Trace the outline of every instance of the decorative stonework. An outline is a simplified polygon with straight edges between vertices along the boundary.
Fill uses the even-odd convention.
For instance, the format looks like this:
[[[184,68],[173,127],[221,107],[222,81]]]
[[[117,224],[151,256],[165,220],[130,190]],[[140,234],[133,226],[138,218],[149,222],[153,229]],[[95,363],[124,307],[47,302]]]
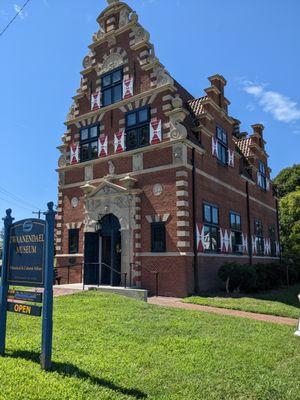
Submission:
[[[58,163],[58,167],[61,168],[66,166],[67,164],[66,157],[63,155],[62,154],[59,158]]]
[[[108,72],[122,65],[123,63],[124,62],[122,57],[118,53],[114,53],[110,55],[109,55],[103,63],[101,69],[101,74]]]
[[[177,143],[179,144],[173,145],[172,151],[173,157],[173,163],[176,164],[186,164],[187,160],[187,149],[185,145],[181,143]]]
[[[160,67],[156,67],[154,70],[154,75],[156,78],[156,82],[157,86],[161,86],[169,84],[173,85],[174,83],[174,81],[164,68]]]
[[[187,131],[186,127],[182,124],[186,118],[188,114],[188,111],[182,107],[183,102],[181,98],[177,97],[175,97],[172,101],[172,106],[176,108],[166,113],[166,115],[168,115],[170,119],[170,138],[175,140],[176,139],[182,139],[187,137]]]
[[[93,167],[91,165],[87,165],[89,166],[86,166],[84,170],[85,176],[85,181],[89,181],[93,179]]]
[[[162,194],[163,190],[163,186],[159,183],[158,183],[154,185],[152,189],[152,191],[155,197],[156,196],[160,196]]]
[[[121,9],[119,16],[119,28],[126,26],[129,22],[129,14],[130,14],[128,9],[124,7],[124,8]]]
[[[138,171],[143,170],[143,153],[140,153],[133,155],[132,164],[133,162],[133,171]]]
[[[76,108],[74,101],[70,108],[68,113],[67,116],[66,120],[69,121],[75,118],[75,110],[76,112],[75,108]]]

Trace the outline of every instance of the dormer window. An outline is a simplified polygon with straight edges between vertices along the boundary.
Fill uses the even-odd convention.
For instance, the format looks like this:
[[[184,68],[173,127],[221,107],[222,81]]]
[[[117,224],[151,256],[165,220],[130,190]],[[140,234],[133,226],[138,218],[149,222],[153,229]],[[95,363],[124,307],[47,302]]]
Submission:
[[[216,127],[217,146],[218,146],[217,157],[220,162],[225,165],[228,163],[228,137],[227,133],[224,129],[219,126]]]
[[[92,126],[83,128],[80,132],[80,161],[83,162],[89,160],[94,159],[98,157],[98,143],[99,129],[99,125],[94,125]]]
[[[131,150],[149,145],[149,136],[150,130],[149,126],[150,120],[150,111],[149,107],[145,107],[126,114],[126,149]]]
[[[123,68],[112,71],[106,74],[101,77],[102,102],[103,107],[107,106],[114,103],[121,101],[123,97]]]

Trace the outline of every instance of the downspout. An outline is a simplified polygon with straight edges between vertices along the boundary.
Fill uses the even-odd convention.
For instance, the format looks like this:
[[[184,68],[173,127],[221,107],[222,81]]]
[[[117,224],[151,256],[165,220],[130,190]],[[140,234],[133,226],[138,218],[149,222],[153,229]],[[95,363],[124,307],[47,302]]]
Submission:
[[[197,243],[196,222],[196,177],[195,156],[195,149],[193,146],[192,151],[192,212],[193,216],[192,220],[193,226],[193,247],[194,255],[193,259],[194,277],[194,289],[195,293],[199,293],[199,278],[198,274],[197,257]]]
[[[246,189],[247,207],[247,213],[248,231],[248,235],[249,239],[248,242],[249,260],[250,266],[252,263],[252,245],[251,228],[251,224],[250,211],[249,192],[249,184],[247,180],[246,182]]]
[[[277,236],[280,250],[279,254],[280,264],[282,264],[282,258],[280,242],[281,242],[280,237],[280,231],[279,214],[279,209],[278,198],[275,198],[276,205],[276,209],[277,225]]]

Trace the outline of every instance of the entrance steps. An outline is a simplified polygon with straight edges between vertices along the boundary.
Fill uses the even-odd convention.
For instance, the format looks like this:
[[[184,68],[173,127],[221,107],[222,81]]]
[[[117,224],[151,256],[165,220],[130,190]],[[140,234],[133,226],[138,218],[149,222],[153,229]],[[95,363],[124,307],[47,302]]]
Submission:
[[[118,287],[110,286],[106,286],[102,285],[98,286],[89,285],[87,290],[97,290],[103,292],[118,294],[124,296],[143,301],[147,302],[148,295],[148,291],[147,290],[132,288]]]
[[[71,284],[55,285],[54,288],[57,292],[61,291],[73,290],[71,291],[95,290],[108,293],[112,293],[132,298],[138,300],[147,302],[148,296],[148,291],[143,289],[119,287],[110,286],[102,285],[99,286],[95,285],[84,285],[81,283],[76,284]]]

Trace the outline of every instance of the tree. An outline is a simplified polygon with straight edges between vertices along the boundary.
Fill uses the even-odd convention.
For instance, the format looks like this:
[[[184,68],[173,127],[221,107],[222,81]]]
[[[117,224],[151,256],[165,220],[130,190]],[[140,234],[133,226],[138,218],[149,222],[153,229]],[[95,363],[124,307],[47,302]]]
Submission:
[[[291,167],[289,167],[282,170],[277,176],[274,180],[274,182],[278,190],[279,197],[281,198],[290,193],[296,191],[296,187],[300,187],[300,164],[295,164]]]
[[[279,212],[280,216],[281,234],[281,240],[283,251],[285,257],[294,259],[296,261],[300,261],[300,186],[296,190],[284,196],[280,201]]]

